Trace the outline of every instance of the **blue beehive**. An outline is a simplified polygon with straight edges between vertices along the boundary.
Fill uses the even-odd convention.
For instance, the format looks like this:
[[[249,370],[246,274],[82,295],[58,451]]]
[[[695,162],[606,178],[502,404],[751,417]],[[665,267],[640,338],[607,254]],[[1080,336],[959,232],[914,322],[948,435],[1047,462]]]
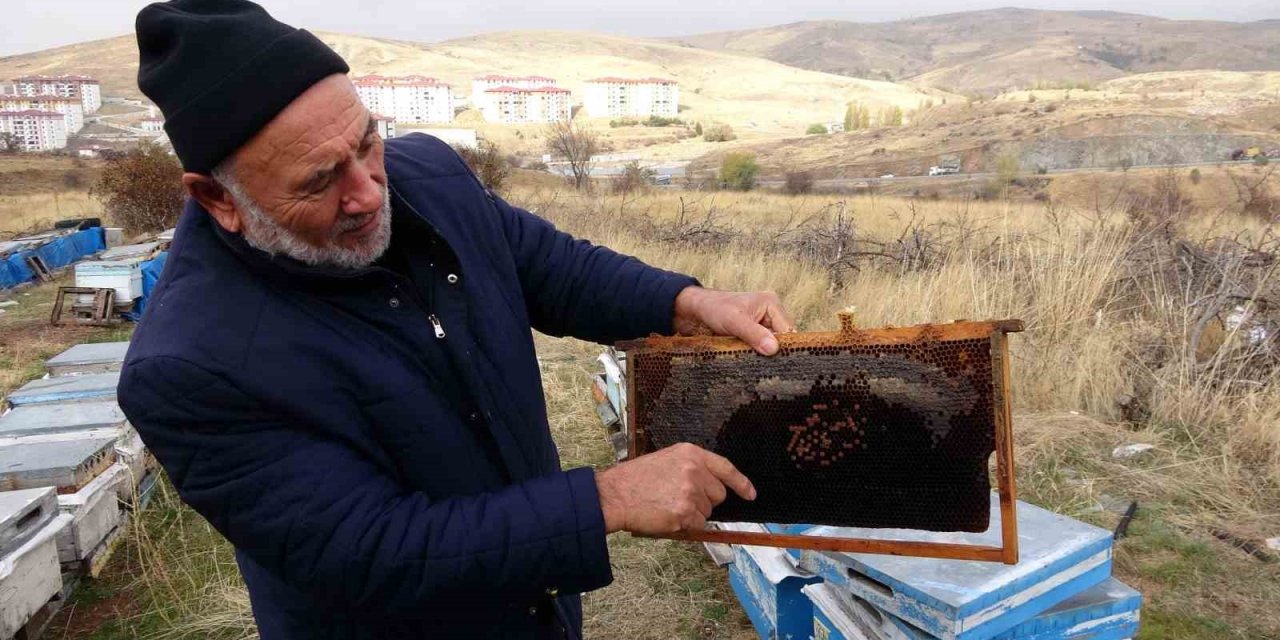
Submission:
[[[730,584],[761,638],[772,640],[806,640],[812,628],[813,610],[810,601],[801,591],[802,586],[819,582],[819,578],[796,568],[781,548],[734,545],[733,561],[729,571]],[[754,531],[764,531],[762,526],[737,523],[721,525],[727,529]]]
[[[121,369],[129,345],[128,341],[118,342],[78,344],[46,361],[46,367],[51,375],[58,376],[64,375],[102,373]]]
[[[825,580],[862,598],[874,606],[944,640],[989,640],[1110,577],[1112,552],[1111,532],[1019,501],[1017,509],[1020,557],[1018,564],[845,553],[826,553],[790,550],[801,568],[821,575]],[[807,533],[818,535],[999,546],[999,501],[992,495],[992,526],[984,533],[944,533],[909,530],[813,527]]]
[[[1124,640],[1134,637],[1138,631],[1141,602],[1140,593],[1113,578],[1070,598],[1045,612],[997,636],[995,640]],[[803,591],[814,604],[814,640],[933,640],[931,636],[893,616],[880,611],[866,602],[830,585],[817,584],[804,587]]]

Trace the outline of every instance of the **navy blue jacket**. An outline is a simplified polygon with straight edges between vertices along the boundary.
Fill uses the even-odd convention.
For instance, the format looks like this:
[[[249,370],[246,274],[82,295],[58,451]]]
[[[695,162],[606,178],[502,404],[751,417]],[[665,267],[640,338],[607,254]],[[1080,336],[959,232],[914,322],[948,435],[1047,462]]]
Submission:
[[[594,474],[589,468],[563,471],[549,429],[531,329],[603,342],[671,332],[674,297],[693,281],[558,232],[550,223],[489,194],[450,148],[432,137],[413,135],[387,142],[386,163],[393,203],[393,255],[400,255],[399,267],[340,271],[314,268],[252,249],[237,235],[225,233],[196,203],[184,210],[166,267],[131,343],[119,388],[119,402],[187,502],[234,544],[263,640],[326,638],[557,638],[580,633],[581,611],[577,595],[612,581]],[[437,338],[430,315],[437,315],[446,337]]]

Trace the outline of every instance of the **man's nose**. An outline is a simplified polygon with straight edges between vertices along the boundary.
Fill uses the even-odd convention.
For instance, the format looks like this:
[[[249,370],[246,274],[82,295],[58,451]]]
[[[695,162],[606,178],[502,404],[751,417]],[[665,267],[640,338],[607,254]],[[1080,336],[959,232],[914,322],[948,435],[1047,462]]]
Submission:
[[[353,162],[348,167],[343,180],[343,192],[341,203],[343,213],[350,215],[358,215],[371,213],[376,211],[382,206],[384,199],[384,188],[385,180],[382,175],[363,162]]]

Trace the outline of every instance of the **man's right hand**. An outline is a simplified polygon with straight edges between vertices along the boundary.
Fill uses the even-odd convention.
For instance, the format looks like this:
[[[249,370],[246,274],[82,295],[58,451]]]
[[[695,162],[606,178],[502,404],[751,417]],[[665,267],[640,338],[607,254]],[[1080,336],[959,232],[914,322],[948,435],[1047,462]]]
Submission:
[[[727,459],[692,444],[683,442],[596,473],[596,481],[607,532],[626,531],[639,534],[659,535],[703,528],[712,508],[725,500],[729,488],[746,500],[755,500],[756,491],[751,482]]]

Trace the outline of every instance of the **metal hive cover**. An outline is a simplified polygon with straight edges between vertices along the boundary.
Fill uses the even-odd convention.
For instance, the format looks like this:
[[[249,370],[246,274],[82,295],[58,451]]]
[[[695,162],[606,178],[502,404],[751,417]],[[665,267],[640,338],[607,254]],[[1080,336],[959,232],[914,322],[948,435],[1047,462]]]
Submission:
[[[130,342],[117,342],[78,344],[46,361],[46,367],[57,375],[71,372],[80,373],[95,373],[99,370],[119,369],[123,363]]]
[[[757,500],[746,502],[732,495],[712,512],[711,520],[792,523],[947,531],[985,531],[989,524],[989,456],[994,452],[997,417],[1006,404],[998,360],[1005,356],[1004,332],[1022,330],[1019,321],[971,322],[866,330],[854,328],[846,316],[840,332],[779,335],[781,350],[773,357],[760,356],[735,338],[652,338],[623,344],[631,366],[633,456],[681,442],[692,442],[728,458],[756,485]]]
[[[9,403],[15,406],[56,402],[67,402],[91,400],[103,400],[115,397],[120,375],[119,371],[107,373],[55,377],[31,381],[8,396]]]
[[[75,432],[96,429],[123,429],[128,426],[126,417],[114,400],[102,401],[25,405],[16,407],[0,418],[0,437]]]

